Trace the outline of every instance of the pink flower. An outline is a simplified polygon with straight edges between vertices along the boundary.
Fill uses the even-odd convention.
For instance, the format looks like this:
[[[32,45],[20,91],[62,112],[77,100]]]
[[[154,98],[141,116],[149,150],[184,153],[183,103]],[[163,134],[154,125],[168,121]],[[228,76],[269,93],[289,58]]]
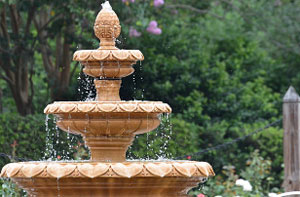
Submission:
[[[197,197],[205,197],[205,195],[203,194],[198,194]]]
[[[187,156],[187,159],[190,160],[191,158],[191,156]]]
[[[140,37],[141,35],[142,34],[135,29],[136,28],[130,27],[129,34],[130,37]]]
[[[156,21],[151,21],[148,26],[146,30],[150,33],[156,35],[160,35],[162,32],[162,30],[156,26],[158,25]]]
[[[153,2],[154,7],[159,7],[163,5],[164,4],[164,0],[154,0],[154,4]]]

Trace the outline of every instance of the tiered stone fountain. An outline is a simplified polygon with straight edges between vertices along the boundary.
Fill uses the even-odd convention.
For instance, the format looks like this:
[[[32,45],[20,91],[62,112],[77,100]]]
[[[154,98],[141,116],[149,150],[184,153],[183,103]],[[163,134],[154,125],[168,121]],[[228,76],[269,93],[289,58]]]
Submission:
[[[93,50],[81,50],[75,52],[73,59],[84,65],[84,72],[88,75],[95,77],[94,81],[97,91],[96,101],[82,102],[55,102],[47,106],[44,111],[47,114],[54,114],[58,119],[57,124],[59,128],[67,132],[82,135],[91,153],[91,161],[49,162],[50,161],[12,163],[3,167],[0,177],[6,177],[11,179],[28,192],[29,196],[153,196],[185,196],[187,191],[214,174],[212,167],[207,162],[181,161],[126,161],[125,154],[127,149],[131,144],[135,135],[145,133],[155,129],[160,123],[159,116],[163,113],[171,113],[171,109],[168,104],[160,102],[136,101],[120,101],[119,92],[122,77],[126,77],[134,72],[132,65],[145,58],[139,50],[120,50],[115,47],[115,39],[119,36],[121,29],[118,17],[106,1],[102,9],[97,16],[94,26],[95,35],[100,39],[100,48]]]

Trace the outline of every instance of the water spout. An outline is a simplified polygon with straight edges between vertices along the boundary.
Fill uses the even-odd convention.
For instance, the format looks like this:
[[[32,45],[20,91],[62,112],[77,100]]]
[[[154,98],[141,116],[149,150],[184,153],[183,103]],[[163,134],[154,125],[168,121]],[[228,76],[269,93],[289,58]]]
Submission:
[[[103,10],[109,11],[113,11],[111,6],[109,2],[110,1],[105,1],[105,2],[101,4],[102,8],[101,12]]]

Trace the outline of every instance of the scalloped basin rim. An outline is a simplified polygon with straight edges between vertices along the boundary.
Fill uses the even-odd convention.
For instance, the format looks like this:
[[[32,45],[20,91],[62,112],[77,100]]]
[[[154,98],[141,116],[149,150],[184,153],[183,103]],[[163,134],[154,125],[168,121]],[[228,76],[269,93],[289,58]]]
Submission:
[[[78,161],[70,162],[62,162],[48,161],[42,162],[29,162],[11,163],[4,166],[1,172],[1,177],[16,178],[30,178],[34,177],[47,178],[60,178],[64,177],[69,178],[75,178],[86,177],[90,178],[103,177],[107,177],[111,178],[116,177],[122,178],[141,177],[209,177],[215,175],[213,170],[210,164],[206,162],[184,161],[147,161],[137,162],[133,161],[117,162],[76,162]]]
[[[56,102],[48,105],[44,110],[44,114],[51,114],[74,113],[157,113],[155,114],[164,113],[171,113],[172,111],[171,107],[167,104],[160,101],[85,101],[87,102],[77,101],[72,102],[66,101]]]
[[[113,49],[115,50],[109,49],[96,49],[92,50],[79,50],[75,52],[73,56],[73,60],[77,61],[86,62],[105,61],[139,61],[144,60],[144,56],[140,50],[133,50]]]

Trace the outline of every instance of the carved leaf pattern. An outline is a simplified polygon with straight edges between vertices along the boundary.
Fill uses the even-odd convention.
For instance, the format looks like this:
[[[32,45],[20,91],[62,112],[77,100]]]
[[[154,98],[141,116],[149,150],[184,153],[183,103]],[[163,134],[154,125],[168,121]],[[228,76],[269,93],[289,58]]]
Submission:
[[[144,60],[144,57],[142,53],[138,50],[101,50],[95,49],[97,50],[80,50],[75,52],[73,56],[73,60],[82,62],[95,61],[103,61],[107,60],[114,61],[133,61]],[[102,32],[104,35],[101,36],[105,36],[105,32]]]
[[[171,164],[163,163],[157,163],[159,164],[151,163],[147,163],[149,164],[145,164],[146,169],[151,173],[154,175],[161,177],[163,177],[171,172],[173,168]]]
[[[60,110],[63,112],[72,112],[77,106],[74,104],[70,104],[66,105],[62,105],[60,106]]]
[[[159,102],[144,102],[128,103],[124,102],[116,103],[108,103],[110,102],[101,103],[93,102],[95,103],[81,102],[72,102],[74,103],[66,102],[56,102],[52,104],[50,104],[44,109],[44,113],[48,114],[59,113],[81,112],[85,113],[90,112],[127,112],[125,113],[132,112],[136,112],[159,113],[171,113],[171,109],[169,105]]]
[[[90,54],[94,60],[100,60],[100,61],[108,58],[110,54],[110,51],[108,50],[97,50],[97,52],[91,52]]]
[[[210,164],[206,162],[199,162],[195,163],[195,164],[202,175],[203,174],[205,176],[213,176],[215,175],[213,170]]]
[[[108,171],[109,167],[109,165],[103,164],[91,165],[93,164],[84,164],[82,165],[78,165],[77,167],[80,173],[84,175],[85,176],[92,178],[94,178],[102,175]]]
[[[84,112],[85,113],[93,111],[96,106],[97,105],[89,104],[79,104],[81,105],[77,105],[77,110],[76,111]]]
[[[30,164],[26,165],[23,165],[22,170],[21,170],[24,175],[25,176],[29,178],[37,176],[39,174],[45,169],[46,165],[44,164]]]
[[[19,171],[23,165],[21,164],[15,163],[11,163],[13,164],[9,164],[8,168],[6,169],[6,173],[8,177],[12,177],[16,175]]]
[[[197,169],[197,167],[193,164],[195,163],[174,163],[173,165],[177,171],[184,175],[188,177],[190,177],[194,175]]]
[[[49,174],[54,177],[57,178],[65,177],[65,176],[69,175],[75,170],[76,166],[77,165],[66,164],[68,165],[53,164],[51,164],[47,166],[47,170],[48,174]]]
[[[97,104],[97,109],[98,107],[99,111],[106,112],[112,112],[116,110],[118,106],[119,105],[113,104]]]
[[[121,163],[115,163],[117,164],[112,164],[111,166],[114,172],[119,175],[125,177],[129,177],[127,178],[133,177],[139,174],[143,169],[143,165],[135,164],[131,164],[125,165]]]
[[[85,177],[94,178],[102,176],[104,177],[111,176],[106,174],[111,167],[113,173],[117,176],[124,177],[128,178],[136,176],[161,177],[169,176],[174,177],[182,177],[180,176],[190,177],[194,176],[201,177],[207,177],[215,175],[211,165],[206,162],[190,162],[186,163],[182,162],[154,162],[156,163],[150,162],[126,162],[124,163],[75,163],[71,164],[65,163],[54,163],[56,164],[42,163],[38,164],[34,163],[16,163],[8,164],[2,168],[1,177],[6,177],[10,178],[15,177],[38,177],[61,178],[67,176],[73,177],[78,177],[78,172],[79,170],[79,177]],[[141,175],[142,171],[147,171],[150,173],[146,175],[142,174]],[[46,167],[46,174],[42,173]],[[198,169],[199,174],[195,175],[195,174]],[[17,173],[21,170],[22,173]],[[74,171],[77,169],[78,171]]]
[[[7,169],[9,166],[9,165],[10,164],[6,165],[2,168],[1,172],[0,177],[4,177],[6,173]]]

